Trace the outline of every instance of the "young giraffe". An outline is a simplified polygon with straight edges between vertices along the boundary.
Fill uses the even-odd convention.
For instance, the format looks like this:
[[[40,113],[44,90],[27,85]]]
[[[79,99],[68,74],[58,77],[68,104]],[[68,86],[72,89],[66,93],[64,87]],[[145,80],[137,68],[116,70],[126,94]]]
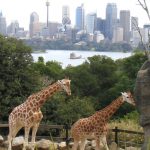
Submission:
[[[63,80],[59,80],[55,83],[36,93],[29,96],[25,102],[18,106],[14,108],[14,110],[10,113],[9,118],[9,132],[8,139],[9,145],[8,150],[11,150],[11,144],[13,139],[21,128],[24,127],[25,129],[25,139],[24,148],[22,149],[26,149],[26,147],[28,144],[28,139],[30,128],[32,128],[32,141],[31,139],[32,145],[32,149],[34,150],[35,139],[37,130],[40,122],[43,117],[40,107],[45,103],[45,101],[55,93],[58,91],[64,90],[68,95],[71,95],[70,84],[70,80],[68,79],[61,79]]]
[[[130,92],[125,92],[121,94],[123,95],[119,97],[115,100],[109,105],[103,109],[97,112],[91,116],[87,118],[84,118],[80,119],[76,122],[74,124],[71,129],[71,133],[74,140],[74,144],[72,150],[77,150],[79,143],[81,140],[80,149],[80,150],[84,150],[85,146],[85,142],[87,138],[94,138],[96,141],[96,150],[100,150],[100,142],[102,142],[104,146],[107,150],[109,150],[106,139],[107,129],[108,131],[107,127],[108,121],[110,118],[125,101],[133,105],[135,105],[135,103]]]

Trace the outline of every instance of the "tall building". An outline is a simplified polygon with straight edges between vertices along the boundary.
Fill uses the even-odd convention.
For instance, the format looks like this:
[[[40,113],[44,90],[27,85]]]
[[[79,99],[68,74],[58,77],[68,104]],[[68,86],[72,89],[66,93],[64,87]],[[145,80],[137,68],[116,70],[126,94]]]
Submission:
[[[7,30],[8,35],[11,36],[15,36],[17,33],[19,29],[19,24],[17,20],[13,21],[12,21],[8,27]]]
[[[112,40],[113,34],[113,30],[116,28],[117,24],[117,5],[114,3],[108,3],[106,9],[106,37],[110,40]]]
[[[79,30],[83,30],[84,28],[85,22],[84,24],[85,19],[85,15],[84,6],[82,3],[82,5],[76,8],[76,28]]]
[[[123,29],[123,40],[127,42],[131,41],[130,40],[130,11],[128,10],[121,10],[120,13],[120,25]]]
[[[4,18],[1,11],[0,16],[0,34],[4,35],[8,34],[7,33],[6,21],[5,16]]]
[[[144,31],[143,40],[144,43],[149,43],[150,41],[150,36],[149,38],[150,30],[150,24],[145,24],[143,27]]]
[[[138,24],[138,17],[131,17],[131,31],[133,31],[137,30]]]
[[[62,9],[62,24],[64,25],[71,24],[70,15],[70,11],[69,6],[63,6]]]
[[[105,19],[97,18],[97,29],[95,30],[101,31],[102,34],[105,35],[106,24],[106,20]]]
[[[113,31],[113,36],[112,43],[118,43],[123,41],[123,28],[121,27],[116,27]]]
[[[93,34],[96,29],[97,21],[96,23],[97,15],[96,13],[89,13],[88,15],[87,13],[86,20],[86,29],[87,33],[92,34]]]
[[[30,37],[33,38],[31,37],[35,36],[39,35],[40,31],[40,27],[39,18],[38,14],[36,12],[32,12],[34,13],[31,13],[30,18],[30,23],[29,27]]]
[[[137,47],[141,39],[140,37],[139,30],[141,31],[143,30],[139,28],[138,25],[138,18],[136,17],[131,17],[131,36],[130,40],[132,47]]]

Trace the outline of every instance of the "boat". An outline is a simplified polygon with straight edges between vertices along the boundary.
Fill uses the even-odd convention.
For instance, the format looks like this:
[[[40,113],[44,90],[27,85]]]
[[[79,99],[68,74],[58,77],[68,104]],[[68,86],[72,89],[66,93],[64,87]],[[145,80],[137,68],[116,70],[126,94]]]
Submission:
[[[76,54],[72,52],[71,54],[70,52],[70,59],[79,59],[83,57],[81,55],[77,56],[76,55]]]

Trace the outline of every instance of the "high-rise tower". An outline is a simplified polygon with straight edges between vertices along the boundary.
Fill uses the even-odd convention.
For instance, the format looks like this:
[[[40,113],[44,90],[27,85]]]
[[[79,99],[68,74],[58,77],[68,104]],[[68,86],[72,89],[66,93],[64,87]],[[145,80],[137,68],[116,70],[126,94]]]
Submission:
[[[29,29],[31,39],[32,37],[37,35],[37,33],[38,35],[40,31],[39,20],[39,16],[36,12],[32,12],[30,16],[30,22]]]
[[[96,24],[97,14],[95,13],[89,13],[88,15],[87,13],[86,20],[86,27],[87,33],[89,33],[93,34],[95,29],[96,29],[97,22]]]
[[[46,1],[47,13],[47,27],[48,29],[49,17],[49,6],[50,4],[48,0]]]
[[[108,3],[106,9],[106,37],[111,40],[112,40],[113,34],[113,30],[116,28],[117,24],[117,5],[114,3]]]
[[[70,11],[69,6],[65,5],[62,7],[62,24],[64,25],[71,24],[70,15]]]
[[[6,19],[7,18],[3,17],[2,12],[0,12],[0,34],[5,35],[6,35],[7,31],[7,28],[6,25],[7,27],[6,23]]]
[[[83,30],[84,28],[84,23],[85,17],[84,19],[85,16],[84,7],[83,3],[82,5],[76,8],[76,28],[79,30]]]
[[[121,10],[120,13],[120,25],[123,29],[123,40],[127,42],[131,41],[130,40],[130,11],[128,10]]]

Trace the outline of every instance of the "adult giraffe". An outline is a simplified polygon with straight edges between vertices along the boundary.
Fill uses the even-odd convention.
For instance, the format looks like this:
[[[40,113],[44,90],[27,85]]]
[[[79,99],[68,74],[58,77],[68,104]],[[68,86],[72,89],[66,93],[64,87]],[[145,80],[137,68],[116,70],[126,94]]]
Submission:
[[[9,145],[8,150],[11,150],[12,140],[16,135],[21,128],[24,127],[25,129],[25,142],[23,148],[24,149],[26,149],[26,147],[28,144],[28,139],[30,128],[32,128],[32,137],[31,141],[32,145],[32,149],[34,150],[35,140],[37,130],[39,126],[40,122],[43,117],[42,113],[40,109],[41,107],[49,97],[50,97],[55,93],[59,91],[63,90],[69,95],[71,95],[70,84],[71,81],[68,79],[61,79],[63,80],[59,80],[55,83],[36,93],[29,96],[25,102],[18,106],[13,109],[9,116],[9,132],[8,139]]]
[[[74,140],[74,144],[72,150],[77,150],[79,143],[81,140],[80,149],[80,150],[84,150],[85,146],[85,142],[87,138],[94,138],[96,141],[96,150],[100,150],[100,142],[102,142],[106,149],[109,150],[106,139],[107,129],[108,131],[107,127],[108,121],[110,118],[125,101],[133,105],[135,105],[134,99],[133,98],[130,92],[125,92],[121,94],[123,95],[119,97],[115,100],[109,105],[103,109],[99,111],[98,111],[91,116],[87,118],[84,118],[80,119],[76,122],[74,124],[71,129],[71,133]]]

